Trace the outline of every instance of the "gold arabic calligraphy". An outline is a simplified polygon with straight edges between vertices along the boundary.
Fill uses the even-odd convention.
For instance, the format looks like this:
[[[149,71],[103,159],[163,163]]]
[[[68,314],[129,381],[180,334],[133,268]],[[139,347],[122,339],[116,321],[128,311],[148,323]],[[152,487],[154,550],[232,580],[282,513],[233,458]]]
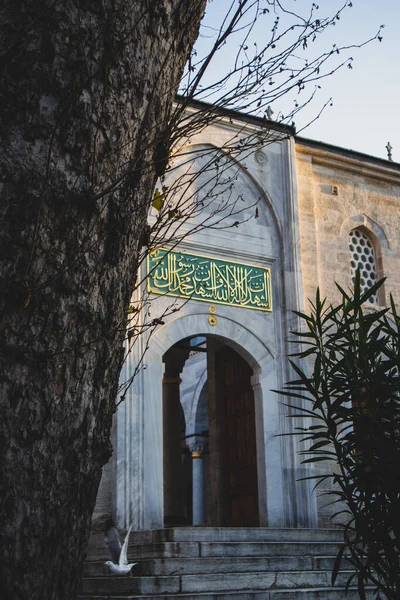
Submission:
[[[272,303],[270,269],[263,267],[253,266],[179,252],[170,251],[163,249],[155,249],[148,255],[148,291],[157,294],[164,294],[199,300],[268,311],[272,310]]]

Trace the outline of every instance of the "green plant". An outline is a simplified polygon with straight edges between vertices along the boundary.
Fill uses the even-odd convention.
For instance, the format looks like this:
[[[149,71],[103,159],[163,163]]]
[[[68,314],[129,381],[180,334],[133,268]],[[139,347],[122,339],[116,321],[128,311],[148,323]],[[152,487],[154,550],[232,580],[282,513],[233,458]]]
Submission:
[[[332,582],[336,579],[343,553],[356,569],[347,584],[356,576],[360,599],[366,598],[366,585],[372,585],[377,596],[395,600],[400,599],[400,334],[400,319],[391,296],[389,309],[375,310],[367,302],[382,284],[383,279],[366,291],[362,289],[358,272],[354,284],[354,291],[348,293],[337,285],[342,297],[338,306],[326,305],[318,289],[310,314],[296,313],[305,327],[303,331],[293,332],[302,347],[292,357],[291,364],[298,378],[287,383],[282,393],[293,399],[291,407],[293,419],[311,417],[309,426],[295,427],[294,435],[299,435],[310,445],[303,453],[305,463],[325,462],[327,468],[324,473],[315,475],[317,486],[324,481],[331,480],[330,491],[324,493],[332,496],[338,509],[332,517],[342,525],[344,540],[333,569]],[[300,359],[307,359],[311,365],[308,373]]]

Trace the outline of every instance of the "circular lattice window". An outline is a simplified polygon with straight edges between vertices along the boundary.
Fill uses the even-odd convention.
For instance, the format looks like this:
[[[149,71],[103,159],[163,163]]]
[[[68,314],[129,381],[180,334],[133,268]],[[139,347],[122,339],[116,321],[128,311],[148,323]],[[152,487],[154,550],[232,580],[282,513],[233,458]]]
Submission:
[[[351,230],[349,237],[349,246],[351,255],[352,280],[354,284],[356,270],[359,268],[360,274],[361,291],[363,292],[370,288],[376,281],[376,263],[375,250],[369,238],[359,229]],[[378,298],[377,294],[375,294],[369,298],[368,302],[372,304],[378,304]]]

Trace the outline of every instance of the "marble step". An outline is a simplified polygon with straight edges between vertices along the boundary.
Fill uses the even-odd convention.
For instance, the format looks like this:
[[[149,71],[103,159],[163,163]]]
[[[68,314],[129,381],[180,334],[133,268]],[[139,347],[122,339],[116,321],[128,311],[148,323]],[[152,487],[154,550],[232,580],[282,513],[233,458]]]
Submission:
[[[132,559],[149,558],[166,558],[181,557],[194,558],[240,556],[246,557],[257,556],[329,556],[336,555],[340,546],[337,542],[213,542],[165,542],[161,544],[129,546],[128,556]]]
[[[337,582],[337,587],[331,588],[331,572],[335,558],[340,546],[341,530],[327,529],[322,530],[254,528],[206,528],[200,527],[132,532],[128,553],[129,560],[140,562],[133,570],[133,577],[114,577],[102,561],[110,559],[102,534],[92,535],[89,550],[90,560],[85,563],[80,599],[91,600],[134,600],[139,599],[160,600],[253,600],[359,600],[358,594],[354,590],[346,596],[344,588],[352,568],[344,560]]]
[[[321,541],[340,541],[344,538],[340,529],[287,529],[263,528],[185,527],[156,530],[132,531],[130,535],[130,545],[158,543],[163,542],[234,542],[259,541],[263,542],[270,541],[308,541],[312,542]],[[92,533],[89,542],[89,549],[104,548],[104,535],[100,533]],[[121,539],[125,533],[121,532]]]
[[[183,593],[162,595],[139,595],[91,594],[79,595],[77,600],[187,600],[359,600],[359,595],[356,588],[352,587],[348,591],[343,587],[331,588],[333,587],[324,587],[310,590],[309,588],[285,590],[249,591],[250,590],[237,592],[233,591],[217,593],[201,593],[197,594],[193,593],[187,594]],[[373,600],[374,596],[371,590],[367,595],[367,600]]]
[[[265,556],[329,556],[336,555],[341,545],[336,542],[197,542],[165,542],[157,544],[130,545],[128,551],[128,559],[135,561],[147,558],[162,558],[185,557],[189,558],[204,557],[231,557],[240,556],[244,557]],[[91,551],[88,560],[109,560],[107,548]]]
[[[204,541],[223,542],[236,541],[234,542],[247,541],[341,541],[343,534],[341,530],[337,529],[305,529],[251,528],[205,527],[183,527],[179,528],[170,528],[152,531],[152,542],[181,541],[179,542],[188,541],[200,542]]]
[[[156,575],[160,576],[194,574],[242,572],[253,572],[277,570],[283,569],[292,571],[303,570],[332,570],[335,557],[288,556],[284,557],[222,557],[200,558],[185,558],[151,559],[139,560],[133,571],[133,575]],[[85,562],[83,573],[85,577],[100,577],[113,576],[110,570],[103,561]],[[342,569],[351,569],[350,565],[344,558],[341,565]]]
[[[203,577],[196,575],[117,577],[101,577],[83,578],[81,591],[85,593],[120,594],[141,594],[154,595],[188,593],[213,593],[233,591],[264,591],[272,589],[314,588],[329,587],[331,583],[331,571],[272,571],[268,572],[247,573],[210,573]],[[338,574],[337,586],[345,586],[351,573],[350,571],[343,571]]]

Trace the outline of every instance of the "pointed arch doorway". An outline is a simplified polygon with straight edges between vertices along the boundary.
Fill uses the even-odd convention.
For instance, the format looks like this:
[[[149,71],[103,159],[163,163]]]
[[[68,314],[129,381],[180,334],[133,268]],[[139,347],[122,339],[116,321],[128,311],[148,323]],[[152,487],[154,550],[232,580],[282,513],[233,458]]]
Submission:
[[[165,373],[163,381],[164,479],[164,525],[200,525],[242,527],[259,526],[258,478],[255,405],[251,379],[253,372],[246,360],[234,349],[215,336],[206,336],[203,343],[199,343],[199,338],[188,338],[177,343],[166,352],[163,358]],[[201,364],[205,367],[206,375],[206,410],[204,406],[204,391],[196,397],[192,390]],[[176,417],[179,411],[178,403],[184,410],[186,427],[183,435],[177,436]],[[186,465],[189,450],[192,458],[191,476],[188,481]],[[201,523],[195,521],[199,506],[203,506]],[[190,498],[192,507],[185,506],[185,498]],[[203,450],[198,452],[202,444]],[[180,451],[181,459],[177,459]]]

